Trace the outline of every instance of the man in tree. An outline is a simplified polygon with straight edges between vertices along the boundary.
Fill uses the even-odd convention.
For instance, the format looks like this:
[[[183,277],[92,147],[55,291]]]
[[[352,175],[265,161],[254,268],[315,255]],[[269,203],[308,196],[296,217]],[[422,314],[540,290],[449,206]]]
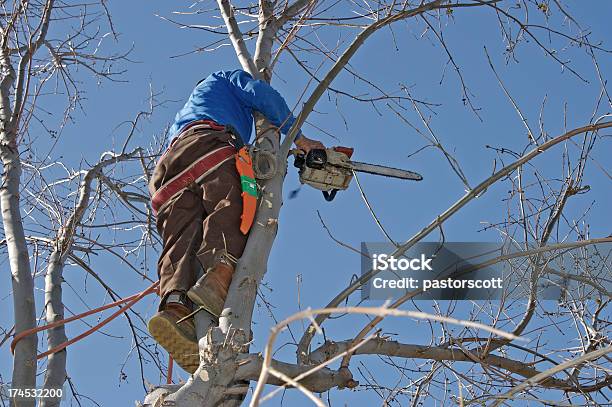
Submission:
[[[250,142],[254,119],[253,112],[258,111],[285,135],[296,121],[282,96],[264,81],[256,80],[244,70],[215,72],[198,83],[184,106],[178,113],[170,130],[171,144],[157,164],[149,185],[153,207],[157,217],[157,228],[163,240],[163,249],[158,264],[161,300],[159,310],[148,323],[149,330],[154,339],[169,352],[181,367],[192,373],[200,363],[193,319],[177,322],[192,312],[194,302],[218,318],[222,310],[237,260],[242,254],[248,237],[240,229],[243,208],[241,179],[237,171],[234,159],[237,149]],[[306,152],[313,148],[325,148],[319,141],[309,139],[299,133],[294,144]],[[196,271],[200,266],[205,274],[196,282]]]

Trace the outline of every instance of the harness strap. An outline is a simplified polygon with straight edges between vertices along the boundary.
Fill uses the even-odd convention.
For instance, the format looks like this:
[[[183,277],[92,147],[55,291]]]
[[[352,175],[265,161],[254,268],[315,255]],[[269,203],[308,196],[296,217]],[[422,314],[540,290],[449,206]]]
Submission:
[[[198,183],[207,175],[235,155],[236,149],[230,145],[213,150],[196,161],[157,190],[153,195],[151,201],[153,210],[155,214],[176,195],[186,189],[193,182]]]
[[[197,126],[197,127],[208,128],[217,131],[225,131],[226,127],[211,120],[196,120],[188,123],[179,130],[177,138],[187,131],[192,129]]]
[[[161,156],[159,160],[163,159],[172,149],[173,145],[181,138],[184,136],[191,134],[197,130],[208,129],[216,131],[226,131],[226,126],[217,123],[211,120],[197,120],[188,123],[182,127],[175,137],[171,141],[168,147]]]

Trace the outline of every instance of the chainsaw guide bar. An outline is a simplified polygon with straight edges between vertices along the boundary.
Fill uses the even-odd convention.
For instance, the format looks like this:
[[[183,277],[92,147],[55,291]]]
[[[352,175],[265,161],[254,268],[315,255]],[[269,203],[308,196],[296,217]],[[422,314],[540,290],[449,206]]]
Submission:
[[[355,171],[367,173],[377,175],[401,179],[408,180],[420,181],[424,178],[419,174],[412,171],[399,169],[380,165],[357,162],[353,161],[349,161],[349,168]]]

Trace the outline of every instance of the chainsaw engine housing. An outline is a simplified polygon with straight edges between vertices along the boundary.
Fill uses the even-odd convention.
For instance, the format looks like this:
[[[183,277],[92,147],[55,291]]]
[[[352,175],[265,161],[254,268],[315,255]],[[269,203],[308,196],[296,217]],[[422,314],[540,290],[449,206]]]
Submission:
[[[347,189],[353,176],[352,171],[347,164],[354,149],[343,147],[336,147],[325,149],[316,149],[310,150],[306,156],[296,156],[294,164],[299,170],[299,174],[300,182],[311,186],[322,191],[345,190]]]

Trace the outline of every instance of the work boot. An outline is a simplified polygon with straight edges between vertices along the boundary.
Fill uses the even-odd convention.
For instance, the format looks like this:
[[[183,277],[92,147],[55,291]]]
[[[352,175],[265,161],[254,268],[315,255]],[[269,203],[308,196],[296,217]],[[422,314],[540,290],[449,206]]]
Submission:
[[[189,299],[209,312],[215,317],[219,317],[222,311],[235,268],[227,263],[218,263],[196,282],[196,284],[188,291],[187,295]]]
[[[184,319],[181,323],[177,322],[189,315],[192,311],[184,293],[174,292],[169,295],[165,301],[160,307],[160,311],[155,314],[148,322],[148,330],[155,341],[167,351],[181,368],[190,373],[194,373],[200,362],[198,345],[193,318]]]

